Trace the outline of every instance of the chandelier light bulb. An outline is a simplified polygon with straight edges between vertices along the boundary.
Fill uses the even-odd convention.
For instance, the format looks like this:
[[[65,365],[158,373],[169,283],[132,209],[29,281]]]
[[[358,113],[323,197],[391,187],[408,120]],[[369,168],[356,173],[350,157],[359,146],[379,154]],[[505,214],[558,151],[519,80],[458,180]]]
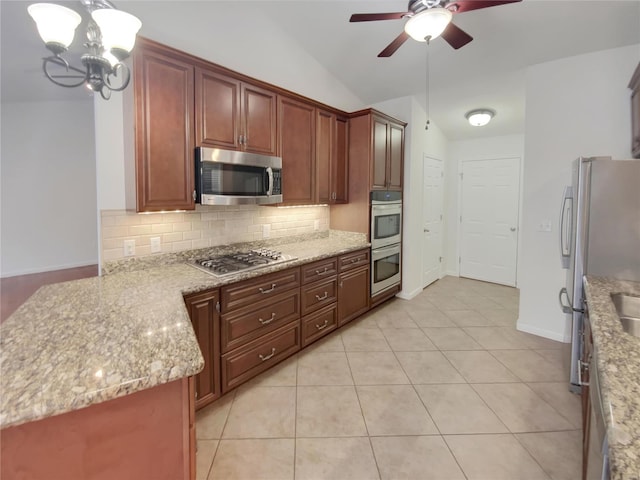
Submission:
[[[81,16],[73,10],[59,5],[46,3],[38,3],[30,5],[26,10],[36,23],[39,35],[47,46],[56,45],[63,47],[63,51],[67,49],[74,39],[75,30],[81,21]]]
[[[114,9],[99,9],[92,12],[91,16],[100,29],[103,45],[106,50],[114,49],[130,53],[135,44],[136,35],[142,24],[138,18],[126,12]]]
[[[465,116],[469,122],[473,126],[484,126],[488,124],[495,115],[495,111],[487,109],[477,109],[468,112]]]
[[[444,8],[438,7],[425,10],[409,18],[404,27],[405,32],[416,41],[425,42],[428,36],[431,41],[432,40],[439,37],[452,20],[452,13]]]

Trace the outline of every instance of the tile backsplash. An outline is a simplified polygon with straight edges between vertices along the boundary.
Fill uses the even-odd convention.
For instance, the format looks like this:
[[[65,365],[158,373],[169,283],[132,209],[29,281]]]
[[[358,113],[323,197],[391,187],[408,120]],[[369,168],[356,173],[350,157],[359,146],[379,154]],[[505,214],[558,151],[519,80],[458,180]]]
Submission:
[[[232,206],[205,206],[197,205],[195,211],[139,214],[123,210],[101,210],[101,234],[102,262],[124,258],[125,254],[124,250],[125,240],[135,240],[135,257],[151,255],[151,238],[160,236],[161,253],[165,253],[216,246],[240,242],[248,242],[270,238],[277,238],[329,230],[329,206],[297,207],[271,207],[250,205]]]

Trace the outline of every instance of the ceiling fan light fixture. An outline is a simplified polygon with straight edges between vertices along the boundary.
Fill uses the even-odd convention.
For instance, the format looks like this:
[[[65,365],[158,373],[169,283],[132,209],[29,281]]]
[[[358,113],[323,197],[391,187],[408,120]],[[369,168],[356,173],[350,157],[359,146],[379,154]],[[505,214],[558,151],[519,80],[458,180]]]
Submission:
[[[484,126],[488,124],[495,115],[496,113],[495,111],[488,109],[477,109],[469,111],[465,115],[471,126]]]
[[[452,19],[452,12],[444,8],[438,7],[425,10],[411,17],[405,24],[404,31],[416,41],[425,42],[428,37],[431,41],[441,35]]]

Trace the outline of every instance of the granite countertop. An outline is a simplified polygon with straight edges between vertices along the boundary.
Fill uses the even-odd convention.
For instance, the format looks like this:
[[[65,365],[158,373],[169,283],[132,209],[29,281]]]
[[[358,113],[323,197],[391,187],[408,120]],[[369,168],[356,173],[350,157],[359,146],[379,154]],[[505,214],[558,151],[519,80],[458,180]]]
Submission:
[[[585,285],[585,289],[594,345],[597,357],[597,372],[600,385],[603,413],[608,435],[611,478],[615,480],[628,480],[640,478],[640,339],[624,332],[611,297],[611,293],[624,293],[640,296],[640,282],[623,281],[610,278],[587,275]]]
[[[183,257],[158,255],[149,260],[112,265],[108,275],[45,286],[41,288],[0,326],[0,429],[75,410],[198,373],[204,364],[182,296],[370,246],[363,235],[332,231],[330,236],[288,243],[278,242],[278,250],[298,258],[293,261],[224,277],[215,277],[186,264]],[[201,251],[184,255],[202,255]]]

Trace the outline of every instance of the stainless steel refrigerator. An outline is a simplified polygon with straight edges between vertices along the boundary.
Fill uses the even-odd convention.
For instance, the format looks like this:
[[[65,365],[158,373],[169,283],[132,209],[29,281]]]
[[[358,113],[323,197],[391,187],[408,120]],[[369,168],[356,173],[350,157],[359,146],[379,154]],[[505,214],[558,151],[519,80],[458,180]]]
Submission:
[[[566,284],[559,293],[561,308],[570,317],[572,328],[570,390],[577,393],[581,391],[579,364],[581,356],[581,336],[584,308],[583,276],[587,274],[614,277],[620,279],[640,281],[640,160],[614,160],[609,157],[599,157],[585,158],[581,157],[573,162],[573,185],[565,187],[560,218],[560,243],[562,266],[568,270]]]

